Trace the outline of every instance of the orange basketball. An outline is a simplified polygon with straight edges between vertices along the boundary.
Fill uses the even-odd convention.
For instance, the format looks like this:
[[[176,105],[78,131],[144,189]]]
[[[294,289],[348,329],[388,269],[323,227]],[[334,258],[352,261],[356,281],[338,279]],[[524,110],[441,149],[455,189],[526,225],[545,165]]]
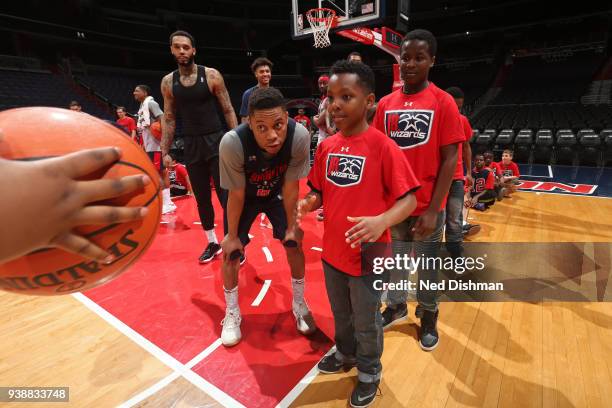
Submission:
[[[123,153],[121,160],[98,174],[93,174],[85,179],[104,177],[114,179],[130,175],[147,174],[152,181],[141,190],[103,203],[124,206],[145,206],[150,209],[144,219],[120,224],[102,225],[78,228],[77,232],[87,237],[99,246],[108,250],[116,259],[109,266],[56,248],[42,249],[0,265],[0,289],[20,294],[43,295],[57,295],[86,290],[109,281],[124,271],[142,255],[152,242],[159,225],[161,202],[159,176],[145,152],[125,134],[111,125],[90,115],[59,108],[32,107],[15,109],[0,112],[0,131],[5,139],[0,145],[0,157],[8,159],[29,160],[52,157],[90,148],[113,146],[119,147]]]
[[[153,122],[155,123],[151,124],[150,129],[151,133],[156,140],[160,141],[161,139],[162,133],[161,126],[160,122]]]

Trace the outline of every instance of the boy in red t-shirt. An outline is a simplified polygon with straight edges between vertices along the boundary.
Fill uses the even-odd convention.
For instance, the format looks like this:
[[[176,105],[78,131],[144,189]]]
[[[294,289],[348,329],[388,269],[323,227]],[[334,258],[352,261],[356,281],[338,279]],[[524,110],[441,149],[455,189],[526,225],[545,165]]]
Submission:
[[[381,312],[381,292],[376,285],[387,278],[361,267],[360,244],[368,242],[390,242],[388,228],[406,218],[417,207],[413,192],[419,185],[408,163],[396,145],[383,134],[367,124],[367,112],[374,102],[374,74],[366,64],[341,60],[332,65],[328,91],[329,113],[341,131],[321,142],[316,152],[314,165],[307,179],[312,190],[297,206],[297,222],[300,223],[305,214],[325,205],[325,212],[322,260],[327,292],[334,318],[337,352],[323,358],[317,366],[321,373],[335,373],[356,365],[358,370],[358,382],[350,397],[350,406],[368,406],[375,398],[380,381],[382,366],[380,361],[383,349],[383,332]]]
[[[431,258],[437,257],[441,241],[445,218],[444,211],[446,200],[457,165],[458,144],[465,141],[465,134],[457,106],[452,97],[428,81],[429,70],[434,64],[437,45],[436,39],[430,31],[418,29],[410,32],[403,38],[400,55],[400,72],[404,83],[403,87],[382,98],[378,104],[374,125],[397,143],[404,153],[422,187],[416,193],[418,205],[415,212],[407,219],[392,228],[394,250],[401,254],[410,253],[413,241],[416,255]],[[421,319],[421,326],[419,344],[424,351],[434,350],[438,343],[437,321],[438,315],[438,298],[436,290],[420,290],[420,283],[417,287],[418,306],[415,315]],[[383,314],[385,328],[407,317],[407,290],[389,290],[387,300],[387,307]],[[433,283],[438,282],[438,270],[434,268],[418,270],[418,280]],[[392,271],[390,279],[393,284],[407,279],[407,270]],[[440,262],[429,262],[434,265]]]
[[[451,256],[456,258],[462,256],[463,250],[463,239],[464,231],[468,230],[473,230],[474,226],[468,224],[462,215],[463,211],[464,197],[464,184],[471,186],[473,181],[470,173],[471,165],[471,148],[469,142],[473,132],[472,128],[467,117],[461,114],[462,125],[464,130],[465,140],[459,145],[457,165],[450,188],[446,206],[445,235],[445,245],[447,250]],[[445,90],[452,96],[459,110],[461,110],[464,102],[464,93],[459,87],[450,87]],[[464,177],[464,162],[468,171]]]
[[[516,192],[517,186],[519,183],[518,179],[520,176],[518,165],[512,161],[513,156],[513,152],[510,150],[504,150],[502,156],[502,161],[499,162],[498,165],[501,171],[501,182],[503,186],[506,190],[505,195],[506,197],[510,197],[510,193]]]
[[[172,165],[168,169],[168,176],[171,196],[183,196],[189,194],[193,195],[193,192],[188,173],[185,166],[182,164],[177,162],[174,154],[170,153],[172,160]]]
[[[500,201],[502,200],[505,193],[505,190],[501,182],[501,173],[502,175],[501,169],[498,164],[499,163],[494,162],[494,153],[491,151],[485,151],[483,155],[485,167],[492,171],[495,179],[495,191],[497,200]]]
[[[140,145],[143,143],[137,139],[137,131],[136,133],[137,128],[135,120],[127,115],[125,107],[121,106],[117,106],[116,113],[118,118],[116,123],[124,127],[130,135],[133,140]]]
[[[305,111],[302,107],[298,109],[298,114],[294,118],[295,121],[301,124],[309,131],[311,130],[311,122],[308,116],[305,115]]]
[[[475,167],[472,171],[472,175],[474,182],[470,194],[470,199],[465,201],[465,206],[473,208],[480,211],[484,211],[494,204],[496,196],[494,191],[495,185],[495,177],[492,170],[486,167],[484,157],[482,154],[477,154],[474,158]]]

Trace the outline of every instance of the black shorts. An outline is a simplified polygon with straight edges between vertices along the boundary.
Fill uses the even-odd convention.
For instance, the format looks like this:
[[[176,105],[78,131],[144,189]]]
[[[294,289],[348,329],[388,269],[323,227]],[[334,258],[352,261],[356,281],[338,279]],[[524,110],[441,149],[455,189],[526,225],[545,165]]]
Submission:
[[[184,196],[188,194],[188,190],[183,188],[178,188],[170,186],[170,193],[172,197],[180,196]]]
[[[159,172],[161,175],[163,172],[164,168],[162,155],[160,151],[157,151],[153,152],[146,152],[154,166]]]
[[[275,198],[269,202],[261,203],[245,202],[245,204],[239,221],[238,230],[238,236],[242,244],[245,246],[251,241],[248,235],[252,224],[260,213],[263,213],[267,216],[273,227],[273,237],[282,241],[285,236],[287,228],[287,219],[285,210],[283,205],[283,201]]]

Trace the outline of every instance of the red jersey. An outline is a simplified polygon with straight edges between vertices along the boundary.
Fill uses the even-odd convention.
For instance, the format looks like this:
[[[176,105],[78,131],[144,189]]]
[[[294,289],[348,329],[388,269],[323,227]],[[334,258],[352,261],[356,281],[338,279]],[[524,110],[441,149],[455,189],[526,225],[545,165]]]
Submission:
[[[480,193],[486,190],[493,190],[495,187],[495,180],[493,172],[489,168],[483,167],[479,172],[475,167],[472,171],[472,175],[474,182],[472,188],[472,195]]]
[[[360,134],[346,137],[339,132],[327,138],[319,145],[315,157],[315,162],[308,176],[308,183],[313,190],[321,194],[325,211],[322,259],[335,268],[350,275],[361,276],[361,258],[360,247],[352,248],[346,242],[345,233],[355,224],[347,220],[347,216],[376,216],[386,211],[393,206],[396,201],[417,188],[419,184],[403,154],[392,141],[372,126]],[[390,231],[386,231],[377,242],[390,242]]]
[[[428,87],[418,93],[409,95],[405,93],[400,89],[382,98],[378,103],[373,125],[395,141],[402,150],[422,187],[415,193],[418,203],[417,208],[412,215],[420,215],[428,208],[431,200],[441,164],[440,150],[442,146],[464,142],[466,137],[457,106],[452,97],[430,82]],[[445,209],[446,201],[445,197],[439,210]]]
[[[177,188],[183,190],[188,190],[187,178],[188,176],[187,170],[183,164],[177,163],[173,169],[169,169],[168,173],[170,185],[171,188]]]
[[[463,180],[464,176],[463,163],[463,154],[462,152],[463,148],[463,144],[458,145],[458,156],[457,165],[454,176],[453,175],[453,180]],[[463,143],[468,143],[472,135],[472,130],[471,126],[467,117],[461,114],[460,116],[465,136]]]
[[[487,168],[488,168],[493,172],[495,177],[501,177],[502,172],[501,168],[498,163],[494,162],[491,162]]]
[[[294,118],[295,121],[303,125],[306,129],[310,129],[311,124],[310,120],[307,116],[303,115],[296,115]]]
[[[501,175],[505,177],[509,177],[513,176],[520,177],[520,174],[519,169],[517,164],[512,161],[507,165],[504,164],[502,160],[498,164],[498,165],[501,171]]]
[[[134,120],[130,117],[126,116],[126,117],[117,120],[116,123],[126,128],[129,134],[131,135],[133,130],[136,130],[136,124]]]

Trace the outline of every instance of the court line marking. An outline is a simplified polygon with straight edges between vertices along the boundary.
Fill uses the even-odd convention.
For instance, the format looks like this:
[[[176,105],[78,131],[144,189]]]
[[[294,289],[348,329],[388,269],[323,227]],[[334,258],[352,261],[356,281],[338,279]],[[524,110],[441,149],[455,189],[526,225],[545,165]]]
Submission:
[[[265,280],[263,285],[259,293],[252,303],[251,306],[256,307],[258,307],[261,303],[266,294],[269,289],[271,284],[271,280]]]
[[[294,401],[306,388],[312,382],[319,372],[317,367],[318,361],[311,369],[295,386],[276,406],[276,408],[285,408],[290,406]],[[337,350],[335,344],[322,358],[331,354]]]
[[[158,359],[167,366],[224,406],[232,408],[246,408],[246,407],[221,390],[210,383],[189,368],[184,365],[140,334],[88,297],[81,293],[73,293],[72,296],[93,312],[112,326]]]
[[[322,252],[322,248],[316,247],[312,247],[311,250]]]
[[[522,193],[533,193],[540,192],[549,195],[570,196],[577,197],[594,198],[605,199],[612,199],[612,197],[607,196],[591,195],[586,194],[564,193],[560,193],[545,191],[541,191],[525,190],[519,189],[518,191]]]
[[[218,338],[218,339],[187,363],[186,362],[185,366],[190,369],[192,368],[211,354],[218,348],[222,345],[222,343],[221,338]]]
[[[177,379],[182,376],[178,372],[174,372],[167,376],[150,387],[139,393],[128,400],[118,405],[118,408],[129,408],[143,401],[162,389]]]
[[[265,246],[263,248],[262,246],[262,251],[263,251],[266,257],[266,259],[268,263],[272,263],[273,262],[273,258],[271,253],[269,249]]]

